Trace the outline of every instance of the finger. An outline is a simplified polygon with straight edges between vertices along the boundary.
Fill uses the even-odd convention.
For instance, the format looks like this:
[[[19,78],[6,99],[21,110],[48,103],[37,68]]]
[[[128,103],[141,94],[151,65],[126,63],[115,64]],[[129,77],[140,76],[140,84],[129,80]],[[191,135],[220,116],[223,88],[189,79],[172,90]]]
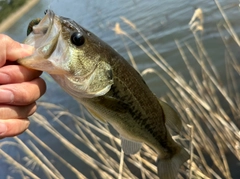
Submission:
[[[28,82],[17,83],[11,84],[1,85],[0,88],[0,104],[22,105],[26,105],[30,104],[34,102],[41,96],[45,93],[46,89],[46,85],[43,79],[39,78],[38,78]]]
[[[5,119],[0,119],[0,138],[15,136],[20,134],[25,131],[28,127],[30,123],[30,122],[27,118],[25,119],[11,119],[3,120]]]
[[[12,119],[16,118],[20,119],[21,118],[26,118],[33,114],[36,110],[37,108],[36,103],[32,103],[32,104],[25,106],[16,106],[4,105],[0,105],[0,119],[9,119],[13,118]]]
[[[4,66],[1,68],[0,69],[0,84],[16,83],[20,83],[26,81],[30,81],[36,78],[41,75],[42,72],[34,70],[29,69],[19,65],[7,65],[9,66]]]
[[[25,44],[21,44],[21,43],[15,41],[8,36],[3,34],[0,34],[0,47],[1,51],[0,56],[0,67],[4,65],[7,59],[13,61],[17,60],[18,58],[22,58],[30,55],[34,52],[34,48],[31,46]]]

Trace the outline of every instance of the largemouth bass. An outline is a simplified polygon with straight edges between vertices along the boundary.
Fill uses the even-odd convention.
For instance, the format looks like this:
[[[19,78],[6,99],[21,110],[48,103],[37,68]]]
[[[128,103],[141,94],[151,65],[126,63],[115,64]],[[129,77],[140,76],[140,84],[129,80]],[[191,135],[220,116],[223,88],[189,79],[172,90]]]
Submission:
[[[79,25],[71,19],[55,15],[53,11],[48,10],[42,20],[33,20],[30,24],[28,30],[28,36],[24,42],[37,48],[32,56],[17,60],[20,64],[29,68],[44,71],[50,74],[63,89],[85,106],[92,116],[102,122],[108,122],[119,132],[121,139],[121,144],[123,151],[127,154],[134,154],[140,150],[142,143],[145,143],[154,149],[158,154],[157,166],[158,170],[158,176],[162,179],[173,179],[177,177],[179,167],[190,157],[186,150],[174,141],[167,129],[166,125],[175,130],[181,130],[181,121],[177,113],[167,104],[159,100],[150,90],[140,75],[127,61],[108,45],[92,33]]]

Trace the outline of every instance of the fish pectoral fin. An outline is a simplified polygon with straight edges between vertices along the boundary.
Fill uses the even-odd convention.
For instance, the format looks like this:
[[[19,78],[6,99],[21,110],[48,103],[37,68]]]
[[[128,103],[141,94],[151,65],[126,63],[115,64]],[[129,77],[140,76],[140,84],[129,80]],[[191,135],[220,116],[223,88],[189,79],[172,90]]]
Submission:
[[[94,105],[93,106],[85,105],[85,107],[93,117],[101,122],[106,123],[107,123],[108,119],[105,119],[105,114],[110,113],[115,114],[111,116],[117,115],[116,116],[120,114],[120,115],[127,114],[127,104],[115,98],[105,95],[107,96],[102,96],[97,98],[93,101]]]
[[[125,154],[129,154],[128,155],[137,153],[141,149],[142,145],[141,143],[129,140],[121,136],[120,135],[121,141],[121,145],[123,150]]]
[[[99,121],[103,123],[107,123],[107,121],[105,119],[104,120],[100,114],[90,108],[87,108],[86,106],[86,108],[93,117]]]
[[[175,132],[175,133],[179,134],[182,128],[182,123],[180,118],[177,112],[170,106],[166,103],[160,100],[159,101],[162,107],[164,113],[165,119],[166,124],[167,126],[170,130],[171,131]]]
[[[128,106],[129,105],[124,102],[116,98],[109,96],[106,95],[106,96],[99,97],[99,105],[100,105],[107,110],[110,110],[115,112],[116,113],[127,113]]]

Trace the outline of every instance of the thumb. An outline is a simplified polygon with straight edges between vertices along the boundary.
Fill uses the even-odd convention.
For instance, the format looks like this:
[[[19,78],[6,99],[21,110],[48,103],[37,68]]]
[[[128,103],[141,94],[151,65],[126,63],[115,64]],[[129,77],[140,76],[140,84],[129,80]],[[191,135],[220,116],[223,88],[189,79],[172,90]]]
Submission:
[[[22,44],[18,42],[13,40],[13,39],[6,35],[2,34],[0,34],[0,50],[1,48],[0,55],[0,66],[3,66],[6,62],[6,60],[14,61],[20,58],[22,58],[31,55],[34,51],[34,47],[24,44]]]

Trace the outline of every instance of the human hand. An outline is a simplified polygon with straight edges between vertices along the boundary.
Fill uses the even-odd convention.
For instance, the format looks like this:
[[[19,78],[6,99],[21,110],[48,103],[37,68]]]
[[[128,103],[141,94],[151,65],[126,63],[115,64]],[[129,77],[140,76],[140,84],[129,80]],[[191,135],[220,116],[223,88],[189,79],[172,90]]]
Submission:
[[[36,105],[35,101],[45,92],[46,88],[45,82],[40,78],[41,73],[42,72],[28,69],[15,63],[16,60],[30,55],[34,52],[34,48],[32,47],[15,41],[6,35],[0,34],[0,138],[18,135],[27,129],[30,123],[28,117],[33,114],[36,110]]]

